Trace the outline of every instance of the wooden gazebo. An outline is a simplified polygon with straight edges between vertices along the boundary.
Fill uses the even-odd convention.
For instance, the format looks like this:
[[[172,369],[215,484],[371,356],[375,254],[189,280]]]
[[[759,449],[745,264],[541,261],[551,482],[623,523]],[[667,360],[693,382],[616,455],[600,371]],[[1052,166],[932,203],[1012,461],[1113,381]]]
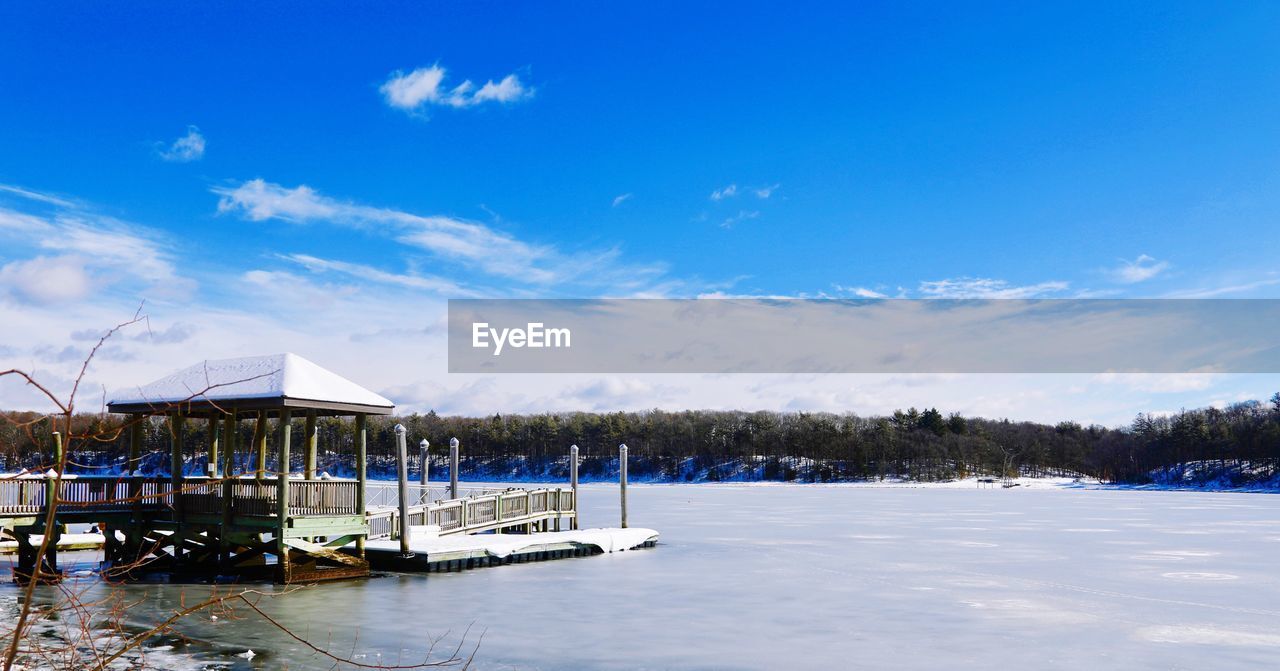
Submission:
[[[205,361],[116,396],[108,405],[110,412],[133,415],[128,471],[135,476],[142,454],[142,424],[149,415],[165,415],[172,424],[169,488],[140,477],[130,477],[132,510],[106,533],[115,559],[127,563],[146,553],[163,554],[175,570],[247,575],[273,569],[275,580],[285,583],[368,575],[363,548],[368,532],[365,503],[367,415],[391,414],[393,402],[299,356],[287,354]],[[354,415],[356,480],[317,478],[317,417]],[[248,418],[256,423],[251,446],[247,446],[252,468],[236,469],[238,423]],[[291,473],[292,420],[300,415],[305,419],[302,444],[305,456],[301,473]],[[208,422],[207,446],[184,446],[184,423],[189,420]],[[184,474],[186,456],[207,452],[207,473]],[[338,549],[354,542],[358,551],[354,556]],[[274,469],[270,468],[268,444],[274,442]],[[115,544],[117,529],[126,540]],[[266,561],[269,554],[275,557],[274,566]]]

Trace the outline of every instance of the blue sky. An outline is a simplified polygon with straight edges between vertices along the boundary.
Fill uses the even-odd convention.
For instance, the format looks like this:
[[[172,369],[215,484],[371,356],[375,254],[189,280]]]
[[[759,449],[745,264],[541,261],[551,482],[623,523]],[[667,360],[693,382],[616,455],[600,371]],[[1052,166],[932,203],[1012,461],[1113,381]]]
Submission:
[[[124,342],[97,371],[107,385],[210,357],[300,348],[321,363],[360,369],[353,342],[423,362],[370,383],[408,399],[408,406],[475,410],[734,405],[874,411],[890,404],[941,405],[952,399],[966,411],[1123,420],[1138,406],[1153,411],[1265,394],[1276,380],[1231,377],[1111,386],[1095,380],[1062,381],[1058,388],[1092,398],[1050,409],[1033,401],[1049,384],[1010,377],[991,382],[991,400],[974,406],[965,382],[830,380],[764,381],[787,389],[772,395],[743,383],[670,378],[560,380],[573,394],[546,395],[546,383],[445,376],[439,360],[440,301],[451,296],[1157,296],[1275,297],[1279,295],[1280,8],[1268,3],[1067,6],[779,4],[381,4],[353,10],[341,3],[193,6],[133,3],[125,7],[46,3],[0,8],[0,185],[0,300],[10,327],[0,357],[67,379],[77,332],[110,324],[146,297],[155,330],[177,329],[171,337]]]

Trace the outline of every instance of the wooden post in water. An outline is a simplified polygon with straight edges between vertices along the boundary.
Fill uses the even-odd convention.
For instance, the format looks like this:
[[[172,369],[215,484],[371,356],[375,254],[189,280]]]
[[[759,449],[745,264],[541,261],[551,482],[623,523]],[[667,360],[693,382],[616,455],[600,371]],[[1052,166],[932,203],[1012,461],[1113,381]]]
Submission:
[[[574,509],[574,514],[570,521],[570,526],[572,530],[577,530],[579,526],[580,507],[578,501],[578,483],[579,449],[576,444],[570,447],[570,463],[569,468],[570,480],[570,484]]]
[[[285,408],[280,411],[278,427],[279,434],[277,488],[277,526],[275,533],[277,543],[277,570],[279,582],[284,583],[289,582],[290,570],[288,554],[289,549],[285,542],[285,531],[288,526],[289,506],[289,487],[291,424],[291,409]]]
[[[396,446],[396,454],[398,485],[399,513],[399,536],[401,556],[406,558],[414,556],[409,547],[408,501],[407,482],[407,462],[406,429],[401,423],[394,426]]]
[[[619,449],[620,483],[621,511],[621,528],[627,528],[627,486],[628,476],[627,469],[628,449],[625,444],[620,444]]]
[[[366,429],[366,414],[358,413],[355,418],[356,472],[357,481],[356,500],[356,508],[362,520],[367,522],[366,503],[366,458],[367,452]],[[365,558],[365,549],[366,535],[357,536],[356,543],[357,551],[361,559]]]
[[[428,449],[430,444],[428,440],[424,438],[419,444],[421,461],[420,486],[426,487],[429,479],[429,458]]]
[[[317,414],[315,410],[307,410],[304,431],[306,448],[305,471],[304,475],[305,479],[310,480],[315,479],[317,468],[318,438],[317,429]]]
[[[459,451],[460,443],[457,437],[450,438],[450,497],[455,499],[460,498],[458,487],[459,487],[459,462],[460,458]]]

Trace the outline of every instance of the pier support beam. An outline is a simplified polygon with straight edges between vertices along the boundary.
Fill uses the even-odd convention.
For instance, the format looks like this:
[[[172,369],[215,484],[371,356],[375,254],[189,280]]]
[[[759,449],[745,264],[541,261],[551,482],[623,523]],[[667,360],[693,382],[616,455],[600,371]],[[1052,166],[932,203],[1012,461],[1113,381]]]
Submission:
[[[280,411],[278,431],[279,436],[278,453],[277,496],[277,527],[276,531],[277,569],[278,582],[287,583],[290,577],[289,550],[285,537],[285,532],[288,527],[289,507],[289,488],[291,421],[291,411],[287,408]]]

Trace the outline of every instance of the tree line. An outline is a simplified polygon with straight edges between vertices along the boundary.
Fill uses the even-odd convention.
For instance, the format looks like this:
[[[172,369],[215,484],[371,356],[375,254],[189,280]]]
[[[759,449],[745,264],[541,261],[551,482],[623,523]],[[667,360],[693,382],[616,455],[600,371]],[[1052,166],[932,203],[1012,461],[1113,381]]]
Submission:
[[[447,478],[448,439],[455,436],[462,442],[462,478],[521,480],[565,478],[568,446],[579,445],[583,479],[607,479],[617,475],[617,445],[628,444],[632,478],[668,481],[769,480],[817,482],[880,479],[944,480],[972,475],[1088,476],[1111,482],[1141,484],[1155,480],[1189,482],[1225,478],[1231,485],[1275,479],[1280,472],[1280,396],[1278,392],[1269,402],[1249,401],[1222,408],[1188,409],[1172,415],[1139,415],[1129,426],[1114,428],[1065,422],[1054,425],[943,414],[936,409],[895,411],[890,417],[815,412],[668,411],[514,414],[479,417],[445,416],[434,413],[368,418],[368,455],[374,477],[394,473],[394,425],[401,422],[408,429],[411,469],[419,469],[418,440],[429,439],[432,471]],[[127,452],[127,436],[113,431],[123,418],[88,414],[74,418],[81,427],[104,437],[99,442],[78,445],[73,459],[81,472],[118,472]],[[21,430],[14,424],[40,418],[32,413],[9,412],[0,428],[0,461],[5,472],[39,465],[53,450],[48,432]],[[354,469],[354,428],[350,419],[321,418],[318,423],[321,470],[348,476]],[[168,466],[169,425],[156,418],[144,426],[144,472],[162,473]],[[203,471],[201,447],[207,444],[206,422],[186,422],[190,474]],[[243,422],[237,461],[247,467],[253,422]],[[301,420],[295,419],[293,456],[300,460]]]

